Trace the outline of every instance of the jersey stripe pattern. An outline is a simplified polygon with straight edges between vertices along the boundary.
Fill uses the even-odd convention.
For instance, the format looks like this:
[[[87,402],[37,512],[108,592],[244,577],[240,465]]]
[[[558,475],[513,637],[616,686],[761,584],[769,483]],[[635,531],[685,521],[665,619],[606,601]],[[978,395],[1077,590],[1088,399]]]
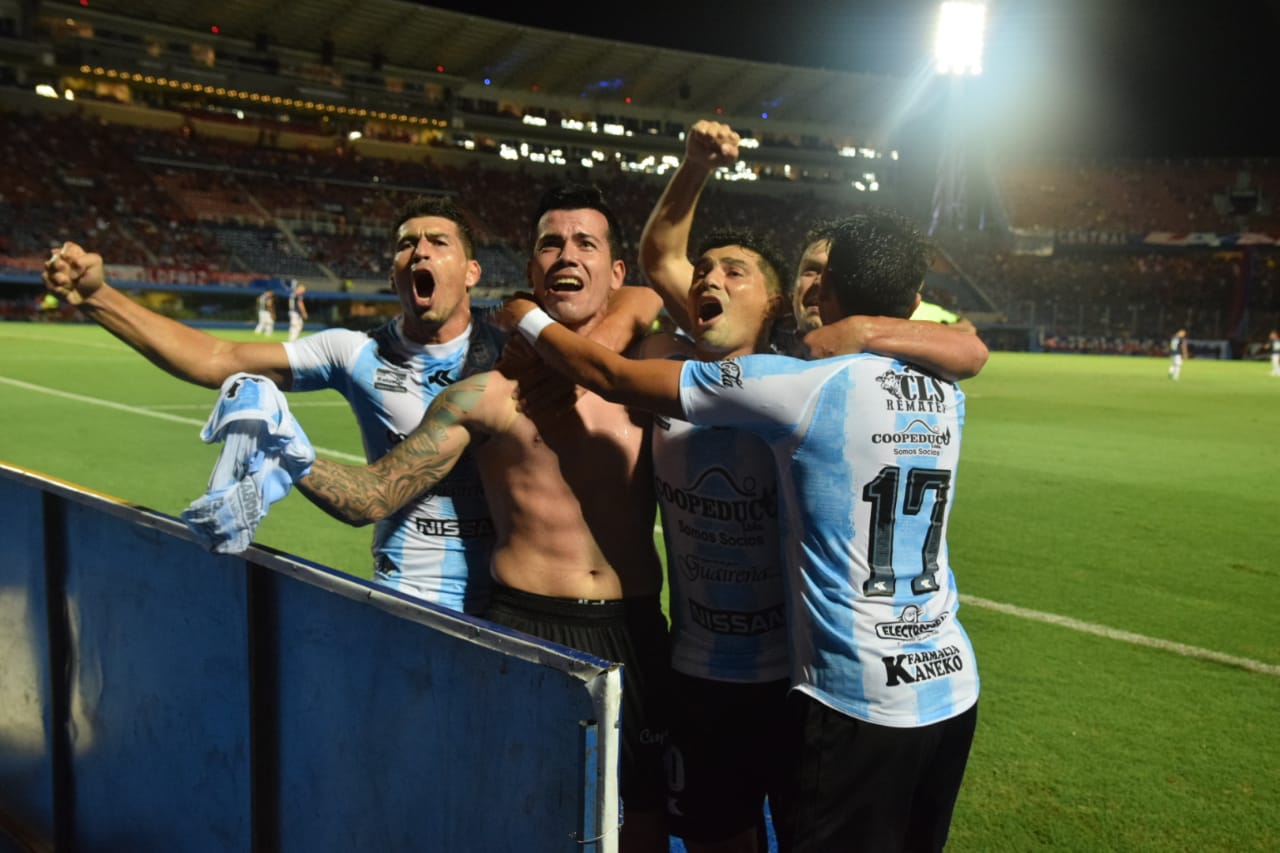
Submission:
[[[976,703],[979,685],[973,648],[957,617],[959,604],[946,546],[947,523],[953,502],[965,398],[958,388],[899,361],[870,354],[807,362],[774,355],[753,355],[718,363],[686,362],[682,371],[680,397],[685,415],[692,423],[736,427],[754,432],[770,445],[778,472],[781,529],[784,535],[792,685],[839,712],[880,725],[913,728],[957,716]]]
[[[367,460],[379,459],[418,425],[429,405],[441,390],[464,376],[490,367],[501,349],[502,336],[488,325],[474,320],[468,334],[442,345],[420,345],[405,339],[399,318],[369,333],[332,328],[287,345],[295,392],[332,388],[350,403],[362,435]],[[373,547],[376,581],[391,588],[452,609],[475,613],[486,607],[490,585],[489,567],[493,545],[493,527],[477,468],[470,454],[465,451],[452,472],[411,504],[375,525]]]
[[[655,419],[652,444],[655,481],[668,559],[673,668],[690,676],[735,682],[769,682],[785,678],[788,672],[775,465],[768,447],[754,434],[740,430],[700,426],[661,417]]]

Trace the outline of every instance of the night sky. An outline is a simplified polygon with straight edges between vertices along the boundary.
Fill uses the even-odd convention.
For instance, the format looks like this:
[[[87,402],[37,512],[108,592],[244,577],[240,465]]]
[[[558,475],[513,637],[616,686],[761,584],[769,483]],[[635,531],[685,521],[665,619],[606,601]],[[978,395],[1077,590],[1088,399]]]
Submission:
[[[987,126],[1009,147],[1067,154],[1156,155],[1280,155],[1280,0],[1219,0],[1215,3],[1157,0],[992,0],[985,75],[972,85]],[[537,4],[467,0],[440,0],[425,4],[548,29],[755,60],[907,77],[927,63],[937,0],[798,0],[712,4],[653,0],[629,5],[624,27],[611,23],[607,5],[553,7],[566,10],[558,17]]]

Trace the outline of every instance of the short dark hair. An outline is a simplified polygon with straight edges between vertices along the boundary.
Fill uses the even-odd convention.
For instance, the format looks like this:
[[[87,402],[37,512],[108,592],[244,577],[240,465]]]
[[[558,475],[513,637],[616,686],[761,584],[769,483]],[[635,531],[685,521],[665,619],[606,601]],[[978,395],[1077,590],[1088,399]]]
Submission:
[[[823,219],[814,222],[805,234],[801,246],[801,254],[816,242],[828,242],[832,240],[838,220]]]
[[[889,211],[872,211],[843,218],[832,223],[831,245],[822,287],[832,287],[838,303],[846,315],[859,314],[905,318],[910,316],[932,259],[932,249],[914,225],[904,217]]]
[[[740,246],[756,253],[761,259],[760,268],[772,293],[782,295],[785,289],[783,274],[785,267],[781,255],[773,244],[756,232],[748,229],[736,228],[714,230],[705,236],[697,246],[696,257],[704,256],[710,250],[727,246]]]
[[[466,258],[470,260],[475,258],[475,246],[473,233],[468,219],[450,196],[433,196],[424,195],[413,198],[402,209],[393,227],[391,236],[393,247],[397,239],[400,227],[408,220],[423,217],[437,217],[449,220],[456,224],[462,241]]]
[[[539,223],[546,213],[553,210],[569,210],[590,209],[595,210],[602,214],[606,220],[608,232],[607,236],[612,260],[622,259],[621,226],[611,207],[607,203],[602,192],[597,186],[589,184],[562,184],[551,187],[543,194],[530,223],[530,247],[537,245]]]
[[[808,249],[816,243],[830,243],[834,232],[835,220],[823,219],[814,222],[805,234],[791,270],[797,273]],[[785,293],[789,297],[794,293],[795,285],[795,274],[785,279]]]

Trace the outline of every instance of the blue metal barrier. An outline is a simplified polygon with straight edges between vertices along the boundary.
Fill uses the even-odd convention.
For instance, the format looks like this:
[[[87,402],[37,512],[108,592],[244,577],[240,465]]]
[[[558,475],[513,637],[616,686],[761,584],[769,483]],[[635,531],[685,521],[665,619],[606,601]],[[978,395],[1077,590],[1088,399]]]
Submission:
[[[175,519],[0,464],[0,513],[6,520],[6,555],[0,561],[0,838],[6,825],[46,841],[53,850],[204,851],[616,851],[618,727],[621,671],[610,663],[413,600],[313,564],[257,547],[234,557],[208,555]]]

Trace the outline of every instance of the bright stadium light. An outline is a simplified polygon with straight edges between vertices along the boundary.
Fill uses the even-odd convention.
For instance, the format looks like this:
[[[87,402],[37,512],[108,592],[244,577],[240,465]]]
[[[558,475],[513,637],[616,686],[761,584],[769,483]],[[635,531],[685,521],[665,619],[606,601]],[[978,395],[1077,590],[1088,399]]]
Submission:
[[[986,3],[956,0],[941,3],[934,45],[935,70],[941,75],[976,76],[981,74],[986,12]]]

